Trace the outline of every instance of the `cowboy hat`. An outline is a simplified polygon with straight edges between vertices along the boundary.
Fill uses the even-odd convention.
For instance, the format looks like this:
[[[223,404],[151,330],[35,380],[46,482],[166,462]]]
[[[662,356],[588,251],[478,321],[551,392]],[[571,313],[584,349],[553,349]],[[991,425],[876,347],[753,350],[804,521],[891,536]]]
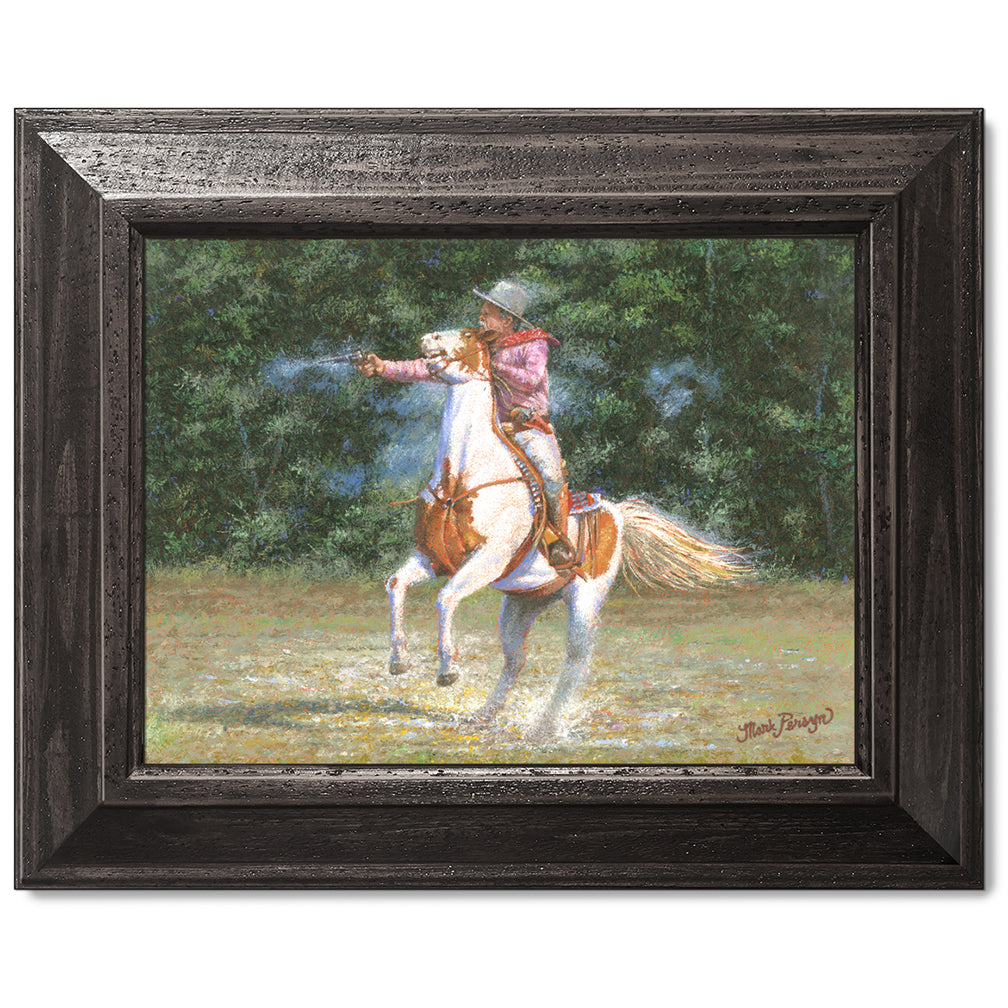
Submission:
[[[531,328],[533,324],[521,316],[527,310],[530,298],[528,292],[515,281],[505,279],[497,282],[491,289],[489,293],[485,293],[474,287],[472,292],[481,300],[492,304],[516,318],[520,322]]]

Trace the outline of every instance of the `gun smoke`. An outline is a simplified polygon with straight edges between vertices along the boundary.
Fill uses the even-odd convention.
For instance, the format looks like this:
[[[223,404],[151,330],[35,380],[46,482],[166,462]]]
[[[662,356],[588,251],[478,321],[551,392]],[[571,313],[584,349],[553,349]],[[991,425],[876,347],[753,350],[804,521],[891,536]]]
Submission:
[[[328,351],[315,357],[277,358],[264,367],[264,379],[279,391],[288,394],[308,390],[330,398],[345,390],[374,409],[378,416],[374,437],[375,446],[381,446],[370,465],[330,469],[322,479],[327,489],[333,495],[355,495],[368,482],[380,483],[387,482],[397,486],[417,484],[427,479],[436,453],[441,417],[446,391],[443,386],[424,383],[412,384],[392,384],[361,379],[352,364],[324,361],[334,352]],[[335,353],[350,352],[352,347]]]
[[[653,401],[665,420],[673,420],[693,401],[695,393],[700,389],[711,396],[720,390],[720,379],[716,372],[704,371],[697,367],[692,357],[686,356],[666,364],[651,366],[643,383],[643,392]]]

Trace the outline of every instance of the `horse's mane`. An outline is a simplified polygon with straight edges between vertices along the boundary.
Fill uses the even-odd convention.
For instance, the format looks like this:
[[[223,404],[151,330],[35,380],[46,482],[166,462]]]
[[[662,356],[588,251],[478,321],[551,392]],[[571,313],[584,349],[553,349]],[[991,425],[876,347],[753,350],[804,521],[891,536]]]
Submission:
[[[482,330],[475,327],[465,327],[460,330],[461,335],[466,338],[472,339],[477,342],[483,347],[489,349],[491,340],[487,339]]]

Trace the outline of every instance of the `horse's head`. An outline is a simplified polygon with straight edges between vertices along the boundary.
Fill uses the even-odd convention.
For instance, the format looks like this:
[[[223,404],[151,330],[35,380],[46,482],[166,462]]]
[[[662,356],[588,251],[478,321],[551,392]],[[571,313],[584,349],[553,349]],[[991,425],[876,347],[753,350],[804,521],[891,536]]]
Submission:
[[[428,333],[421,338],[421,354],[428,362],[428,367],[432,375],[447,382],[456,383],[476,379],[489,380],[489,350],[486,342],[478,329],[467,328],[458,330],[447,330]]]

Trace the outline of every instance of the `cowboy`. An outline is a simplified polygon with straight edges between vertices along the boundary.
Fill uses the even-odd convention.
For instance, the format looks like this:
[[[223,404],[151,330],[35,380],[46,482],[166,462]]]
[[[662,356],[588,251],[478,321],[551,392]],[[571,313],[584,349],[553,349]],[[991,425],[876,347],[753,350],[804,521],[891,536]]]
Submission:
[[[547,518],[558,537],[549,544],[548,557],[551,565],[559,569],[570,568],[576,559],[566,533],[566,514],[561,502],[564,484],[563,463],[555,434],[548,418],[549,384],[547,369],[550,342],[559,346],[559,341],[522,317],[529,307],[529,293],[514,280],[501,280],[486,293],[474,288],[473,293],[482,302],[479,320],[480,328],[489,345],[498,421],[512,429],[514,440],[537,468],[543,481],[547,507]],[[425,360],[385,361],[370,353],[365,362],[357,365],[361,374],[400,381],[433,381]],[[515,329],[519,323],[526,328]]]

